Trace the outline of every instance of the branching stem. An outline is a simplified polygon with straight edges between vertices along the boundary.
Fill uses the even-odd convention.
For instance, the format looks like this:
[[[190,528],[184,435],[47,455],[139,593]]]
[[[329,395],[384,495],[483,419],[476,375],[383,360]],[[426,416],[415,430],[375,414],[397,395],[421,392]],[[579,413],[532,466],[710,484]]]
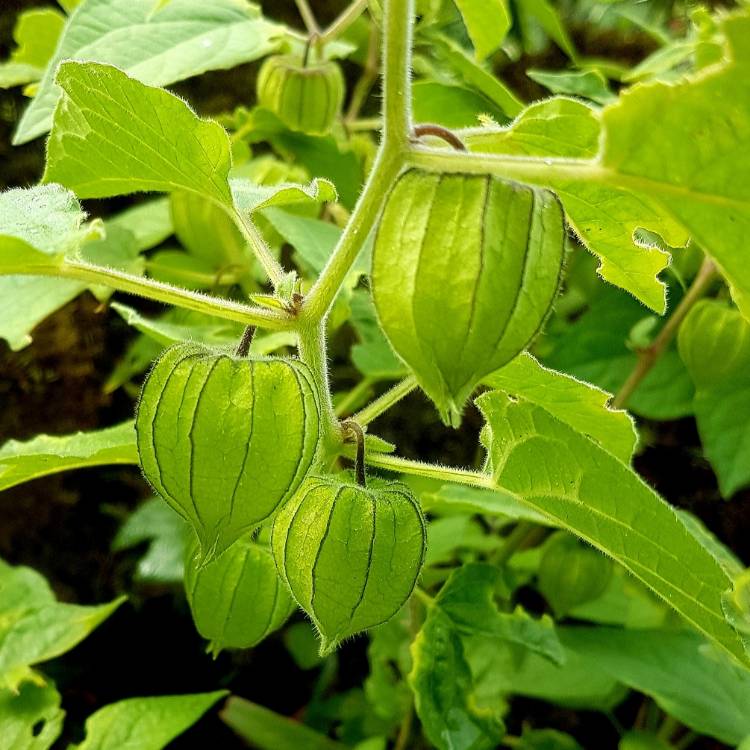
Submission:
[[[417,387],[417,382],[415,376],[409,376],[394,386],[361,410],[353,417],[359,424],[365,426],[367,425],[402,399]]]

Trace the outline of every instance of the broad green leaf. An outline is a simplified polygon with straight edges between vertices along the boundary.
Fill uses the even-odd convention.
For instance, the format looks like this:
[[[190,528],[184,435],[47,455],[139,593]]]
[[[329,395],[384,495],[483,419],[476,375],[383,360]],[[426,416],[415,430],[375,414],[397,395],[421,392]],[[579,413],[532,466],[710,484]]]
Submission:
[[[600,668],[595,659],[581,654],[564,647],[565,661],[559,666],[545,658],[528,651],[521,652],[512,644],[499,644],[497,640],[478,637],[464,639],[465,653],[473,674],[477,699],[484,705],[499,705],[507,695],[518,695],[545,701],[573,709],[610,710],[625,698],[626,690],[616,679]]]
[[[116,426],[92,432],[80,432],[63,436],[39,435],[25,443],[10,439],[0,447],[0,490],[40,477],[68,470],[92,466],[114,464],[137,464],[137,456],[135,448],[135,435],[132,420]]]
[[[341,743],[334,741],[299,722],[276,713],[255,703],[233,696],[226,703],[221,713],[221,718],[236,733],[260,750],[334,750],[345,750],[346,746]]]
[[[219,700],[228,694],[226,690],[209,693],[126,699],[103,707],[90,716],[85,723],[86,739],[79,744],[71,746],[69,750],[134,750],[162,750],[176,737],[182,734]]]
[[[745,314],[750,316],[750,266],[746,263],[745,238],[750,227],[750,107],[746,104],[750,98],[750,14],[727,17],[721,24],[729,40],[730,63],[709,68],[704,73],[674,85],[658,83],[631,87],[615,105],[604,109],[603,120],[606,135],[601,160],[605,182],[616,178],[635,193],[659,202],[718,263],[733,286],[737,301]],[[659,121],[659,128],[644,128],[644,123]],[[645,228],[656,230],[644,221]]]
[[[24,143],[45,133],[51,127],[53,111],[60,95],[54,76],[58,63],[64,60],[77,60],[112,64],[146,85],[163,86],[211,70],[229,68],[261,57],[278,47],[284,29],[263,19],[253,5],[232,0],[212,0],[209,4],[196,0],[174,0],[162,10],[155,13],[153,0],[85,0],[71,16],[56,52],[48,65],[37,95],[21,119],[14,137],[14,144]]]
[[[739,668],[726,657],[709,648],[701,637],[691,632],[671,630],[624,630],[608,628],[581,628],[560,628],[561,639],[568,648],[595,660],[601,668],[632,688],[651,696],[664,711],[699,733],[710,735],[729,745],[736,745],[750,733],[750,672]]]
[[[694,411],[705,455],[717,474],[722,495],[727,498],[750,483],[750,386],[750,323],[736,310],[720,302],[704,300],[698,303],[690,312],[680,327],[678,340],[680,354],[695,384]]]
[[[530,69],[526,73],[529,78],[543,86],[554,94],[578,96],[588,99],[598,104],[608,104],[616,98],[610,89],[606,78],[598,71],[593,70],[577,71],[550,71]]]
[[[39,80],[48,61],[53,55],[59,38],[65,24],[65,16],[54,8],[32,8],[19,14],[13,33],[14,40],[18,46],[12,53],[8,61],[0,64],[0,88],[8,88]]]
[[[512,402],[502,392],[491,392],[478,397],[477,402],[487,421],[482,439],[488,450],[488,466],[499,486],[514,493],[566,529],[585,539],[620,563],[667,602],[688,621],[740,661],[747,664],[750,660],[736,631],[726,622],[721,606],[721,595],[731,587],[731,580],[713,554],[692,535],[670,507],[630,469],[612,455],[541,408],[526,402]],[[529,466],[539,467],[529,472]]]
[[[281,183],[274,185],[262,185],[243,178],[233,178],[230,183],[234,203],[238,210],[250,214],[266,208],[298,204],[335,202],[337,198],[336,188],[330,180],[314,178],[308,185],[300,185],[288,183]]]
[[[571,376],[545,368],[531,354],[525,353],[518,356],[507,365],[483,379],[485,385],[523,398],[542,407],[556,417],[595,441],[623,462],[629,463],[637,442],[637,434],[632,420],[625,411],[609,409],[608,404],[611,394]]]
[[[608,392],[616,394],[636,364],[638,355],[625,344],[632,329],[643,322],[648,314],[635,300],[616,289],[600,285],[602,290],[591,303],[589,308],[559,334],[550,337],[550,349],[544,358],[546,365],[598,386]],[[673,344],[665,351],[628,401],[628,409],[639,416],[660,420],[676,419],[692,414],[694,390],[692,381]],[[676,301],[678,295],[674,294],[670,306]]]
[[[61,731],[65,713],[60,707],[60,696],[53,684],[49,683],[42,686],[29,682],[20,685],[17,693],[7,689],[0,690],[0,745],[6,750],[48,750],[58,737]]]
[[[494,533],[488,533],[485,527],[476,519],[463,514],[431,519],[428,526],[428,540],[425,566],[439,566],[452,563],[460,556],[456,553],[461,550],[474,550],[490,553],[503,545],[502,537]]]
[[[558,665],[564,662],[564,653],[555,631],[553,622],[547,614],[537,621],[520,608],[511,613],[500,612],[494,602],[494,594],[500,578],[500,570],[495,566],[477,563],[467,563],[456,569],[451,575],[432,606],[441,611],[450,621],[457,633],[466,636],[483,636],[515,644],[547,658]]]
[[[179,98],[163,90],[144,85],[112,66],[95,63],[64,62],[59,67],[56,80],[63,92],[48,143],[44,182],[59,182],[73,190],[81,198],[105,197],[142,191],[160,191],[189,190],[229,206],[231,199],[227,178],[231,162],[229,141],[226,133],[218,123],[202,120]]]
[[[478,124],[480,116],[489,116],[500,121],[507,119],[501,109],[488,98],[474,90],[463,86],[451,85],[434,81],[422,80],[412,84],[412,108],[414,121],[437,123],[449,128],[473,127]]]
[[[583,750],[580,744],[570,735],[551,729],[536,730],[524,731],[517,746],[519,750]]]
[[[11,566],[0,560],[0,685],[13,691],[22,683],[31,679],[36,681],[31,667],[60,655],[70,650],[113,613],[123,603],[124,597],[110,603],[96,606],[84,606],[57,602],[46,580],[30,568]]]
[[[532,156],[584,159],[594,158],[598,154],[601,131],[601,116],[595,109],[586,103],[566,97],[554,97],[530,105],[522,111],[514,121],[506,127],[485,128],[467,131],[465,139],[470,149],[475,151],[522,156]]]
[[[138,581],[160,583],[180,583],[183,578],[185,555],[189,536],[187,524],[159,498],[152,498],[144,503],[132,513],[119,530],[112,544],[113,551],[120,551],[137,546],[145,542],[149,543],[146,553],[139,559],[134,576]]]
[[[82,228],[85,216],[74,194],[58,184],[36,186],[28,189],[18,188],[0,193],[0,272],[7,273],[25,270],[34,265],[51,266],[60,264],[66,253],[75,249],[87,234]]]
[[[415,706],[425,734],[437,750],[490,750],[496,747],[504,734],[504,724],[496,712],[478,706],[473,697],[473,679],[460,637],[448,616],[438,607],[433,607],[411,646],[413,669],[409,676],[409,683],[414,693]]]
[[[495,76],[479,64],[458,44],[448,37],[440,34],[429,34],[430,52],[454,73],[459,75],[464,83],[488,98],[508,117],[515,117],[523,108],[523,104],[507,86]]]
[[[477,58],[482,60],[486,58],[502,44],[511,25],[512,20],[507,0],[456,0],[456,4],[460,11],[470,37],[474,46]]]

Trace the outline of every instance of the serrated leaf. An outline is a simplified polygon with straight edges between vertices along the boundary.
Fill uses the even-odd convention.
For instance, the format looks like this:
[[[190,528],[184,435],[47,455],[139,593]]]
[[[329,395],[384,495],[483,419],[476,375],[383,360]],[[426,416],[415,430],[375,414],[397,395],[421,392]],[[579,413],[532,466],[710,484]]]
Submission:
[[[209,693],[126,699],[103,707],[90,716],[85,723],[86,738],[82,743],[71,746],[69,750],[123,750],[130,748],[141,750],[162,750],[176,737],[183,733],[219,700],[228,694],[226,690]]]
[[[510,11],[506,0],[456,0],[456,4],[462,16],[468,32],[474,46],[477,58],[483,60],[498,48],[503,42],[512,22]]]
[[[105,197],[142,191],[163,191],[186,190],[203,195],[220,203],[231,205],[231,196],[227,180],[231,159],[228,135],[219,124],[199,119],[184,101],[164,90],[146,86],[114,67],[95,63],[64,62],[60,65],[56,79],[63,93],[56,109],[52,132],[48,142],[47,165],[43,181],[58,182],[73,190],[81,198]]]
[[[750,672],[738,667],[723,655],[711,650],[701,637],[691,632],[672,630],[629,630],[581,627],[560,629],[561,638],[566,647],[596,661],[601,668],[632,688],[652,697],[664,711],[692,729],[734,746],[750,733],[750,715],[746,709],[750,702]]]
[[[748,378],[750,371],[750,325],[738,311],[720,302],[703,300],[693,308],[680,326],[678,340],[680,354],[695,384],[694,411],[705,455],[716,472],[723,497],[729,497],[738,490],[750,484],[750,423],[747,418],[750,413],[750,390]]]
[[[116,426],[92,432],[79,432],[63,436],[39,435],[32,439],[24,442],[9,440],[0,447],[0,490],[43,476],[68,470],[92,466],[114,464],[136,464],[135,433],[132,420]]]
[[[11,566],[0,560],[0,685],[13,691],[22,683],[33,677],[32,666],[60,655],[70,650],[113,613],[125,601],[124,597],[107,604],[95,606],[84,606],[57,602],[46,580],[30,568]]]
[[[284,28],[264,20],[250,4],[226,0],[213,0],[207,4],[199,0],[175,0],[156,14],[152,0],[85,0],[71,16],[55,55],[50,61],[35,98],[20,121],[14,137],[14,144],[24,143],[45,133],[51,127],[53,110],[61,94],[53,78],[58,63],[64,60],[78,60],[112,64],[145,84],[163,86],[211,70],[229,68],[261,57],[277,48]]]
[[[17,693],[5,689],[0,691],[0,745],[6,750],[48,750],[61,733],[65,712],[60,708],[61,697],[51,682],[42,686],[28,682],[21,685]]]
[[[750,663],[750,659],[737,632],[726,622],[721,605],[721,596],[731,585],[731,580],[713,554],[690,533],[671,508],[631,470],[612,455],[541,408],[526,402],[511,402],[502,392],[490,392],[479,397],[476,402],[488,422],[483,433],[483,441],[488,450],[488,466],[498,484],[551,518],[560,526],[578,535],[612,557],[664,599],[688,621],[742,663]],[[528,466],[534,466],[538,469],[530,473]]]
[[[531,354],[525,353],[518,356],[507,365],[486,377],[483,382],[490,387],[521,397],[540,406],[578,431],[593,439],[623,462],[629,463],[637,443],[637,435],[632,418],[625,411],[609,409],[608,404],[611,394],[566,374],[545,368]]]

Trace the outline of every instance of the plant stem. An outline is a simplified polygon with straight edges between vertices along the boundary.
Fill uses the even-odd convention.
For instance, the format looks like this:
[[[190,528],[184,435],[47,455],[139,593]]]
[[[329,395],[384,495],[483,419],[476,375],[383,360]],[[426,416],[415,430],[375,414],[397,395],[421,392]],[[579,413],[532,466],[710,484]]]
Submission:
[[[306,28],[310,35],[320,35],[321,32],[320,27],[311,8],[307,0],[295,0],[299,13],[304,23]]]
[[[548,532],[545,528],[529,521],[519,521],[511,532],[505,539],[503,546],[492,556],[491,561],[494,565],[501,566],[507,563],[516,552],[543,537]]]
[[[615,409],[625,408],[630,397],[651,370],[676,335],[682,322],[698,300],[706,294],[717,274],[716,266],[709,258],[705,259],[687,292],[652,343],[638,352],[638,360],[632,371],[611,402],[611,407]]]
[[[392,143],[399,151],[408,146],[408,138],[411,131],[410,122],[411,111],[410,92],[411,49],[411,40],[413,13],[413,0],[388,0],[385,4],[385,17],[384,22],[385,38],[383,68],[384,120],[384,146],[387,150]]]
[[[343,438],[342,431],[332,403],[328,374],[325,332],[325,321],[316,321],[303,317],[299,320],[298,337],[298,347],[300,359],[310,368],[315,382],[320,402],[321,416],[321,427],[323,446],[326,453],[331,454],[338,452]]]
[[[283,311],[245,305],[229,300],[194,292],[148,278],[134,275],[108,267],[94,265],[78,260],[69,260],[59,265],[35,266],[24,273],[35,275],[46,275],[74,279],[91,284],[104,285],[113,289],[183,308],[226,319],[273,330],[289,330],[294,328],[294,318]]]
[[[376,25],[372,24],[370,28],[367,57],[364,69],[353,89],[348,109],[344,118],[344,123],[349,131],[353,130],[355,122],[377,78],[378,73],[379,32]],[[376,118],[376,124],[374,129],[380,128],[380,119]]]
[[[367,425],[415,389],[417,385],[415,376],[409,376],[394,386],[357,413],[353,418],[358,423],[363,426]]]
[[[277,288],[286,275],[284,269],[274,257],[260,232],[250,219],[246,217],[239,211],[235,210],[233,214],[244,238],[248,243],[252,249],[256,257],[261,264],[275,289]]]
[[[365,436],[361,426],[353,419],[349,419],[341,424],[342,428],[347,432],[354,435],[356,444],[355,472],[357,484],[361,487],[366,487],[365,445]]]
[[[247,326],[244,331],[240,341],[235,352],[236,356],[241,357],[247,357],[249,353],[250,347],[254,336],[255,330],[255,326]]]
[[[400,726],[398,735],[394,744],[393,750],[406,750],[411,735],[414,716],[414,708],[413,701],[410,701],[409,706],[403,718]]]
[[[497,489],[493,479],[489,474],[468,470],[432,464],[403,458],[389,454],[369,452],[366,458],[367,464],[389,471],[436,479],[446,482],[458,483],[486,489]],[[354,453],[351,446],[343,446],[343,454],[350,458],[354,458]]]
[[[336,417],[341,417],[347,415],[367,398],[373,386],[377,382],[376,378],[368,376],[359,381],[337,404],[335,408]]]
[[[341,13],[320,35],[320,43],[324,44],[341,35],[354,23],[365,10],[368,4],[368,0],[354,0]]]

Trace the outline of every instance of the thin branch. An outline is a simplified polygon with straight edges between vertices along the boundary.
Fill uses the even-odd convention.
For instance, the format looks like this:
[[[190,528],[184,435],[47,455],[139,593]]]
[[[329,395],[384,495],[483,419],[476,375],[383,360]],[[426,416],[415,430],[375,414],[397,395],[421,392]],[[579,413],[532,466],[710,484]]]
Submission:
[[[324,44],[341,35],[353,24],[366,9],[369,0],[356,0],[346,7],[342,12],[320,35],[320,43]]]
[[[353,131],[358,116],[378,76],[379,68],[379,53],[380,35],[376,24],[371,24],[370,28],[368,46],[368,54],[362,74],[355,85],[351,97],[348,109],[344,118],[344,122],[348,130]],[[373,129],[379,129],[381,122],[380,118],[375,118],[376,125]]]
[[[371,389],[377,381],[377,378],[369,376],[363,378],[344,396],[340,399],[335,408],[335,413],[338,418],[349,414],[369,397]]]
[[[366,426],[414,390],[417,386],[417,382],[415,376],[409,376],[394,386],[354,415],[353,419],[362,426]]]
[[[306,28],[310,35],[320,36],[321,30],[316,18],[307,0],[295,0],[299,13],[304,23]]]
[[[241,211],[235,209],[233,214],[246,242],[248,242],[256,257],[261,264],[275,289],[280,285],[286,275],[283,268],[273,255],[263,237],[257,228],[251,220],[243,215]]]
[[[236,302],[191,291],[145,277],[137,276],[112,268],[90,264],[80,260],[69,260],[60,265],[51,265],[47,267],[36,266],[23,272],[30,275],[54,276],[79,280],[89,284],[102,285],[117,290],[183,308],[226,319],[273,330],[288,330],[294,328],[294,318],[282,311],[266,309],[260,307],[244,305]]]
[[[413,0],[387,0],[385,4],[385,36],[383,68],[384,122],[384,141],[386,145],[390,142],[402,147],[407,145],[410,131],[411,105],[410,72],[411,68],[411,39],[413,20]]]
[[[635,366],[626,380],[612,400],[611,405],[612,409],[621,409],[625,407],[629,399],[660,358],[677,333],[681,324],[696,302],[705,295],[716,277],[717,271],[715,264],[709,259],[705,259],[689,289],[652,343],[647,347],[638,351],[638,359]]]

